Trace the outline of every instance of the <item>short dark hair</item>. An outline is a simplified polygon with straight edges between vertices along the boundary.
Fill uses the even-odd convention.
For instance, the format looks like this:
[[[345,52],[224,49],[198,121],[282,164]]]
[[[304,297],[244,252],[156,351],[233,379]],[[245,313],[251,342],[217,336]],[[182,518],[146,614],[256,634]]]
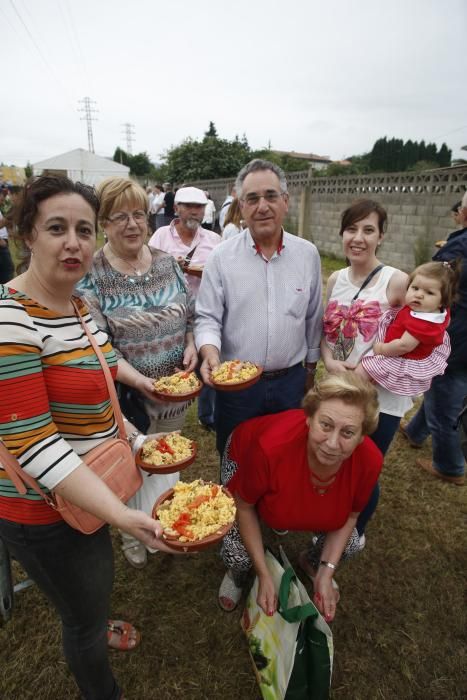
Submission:
[[[18,274],[27,269],[30,257],[30,251],[26,243],[32,233],[40,204],[51,197],[62,194],[78,194],[90,205],[94,213],[96,230],[99,207],[99,200],[94,188],[79,182],[75,183],[65,176],[40,175],[29,179],[23,189],[18,202],[14,207],[12,217],[14,224],[12,228],[13,238],[18,249],[20,261],[16,269]]]
[[[354,202],[342,213],[341,224],[339,235],[342,236],[344,231],[357,222],[367,217],[373,213],[377,213],[379,231],[382,235],[385,233],[387,226],[387,212],[380,204],[373,200],[369,199],[359,199]]]
[[[29,237],[32,233],[40,204],[51,197],[61,194],[78,194],[89,204],[95,215],[96,228],[99,209],[99,200],[94,188],[79,182],[74,182],[65,176],[41,175],[29,179],[24,187],[21,198],[16,208],[15,217],[17,228],[17,235],[24,239]]]

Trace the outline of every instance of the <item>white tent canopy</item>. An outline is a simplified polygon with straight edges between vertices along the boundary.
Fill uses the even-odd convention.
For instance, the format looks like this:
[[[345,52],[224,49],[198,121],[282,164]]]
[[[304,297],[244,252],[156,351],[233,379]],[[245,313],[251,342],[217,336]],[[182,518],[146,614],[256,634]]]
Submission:
[[[102,157],[88,151],[79,148],[36,163],[32,165],[33,175],[48,174],[58,174],[65,175],[75,182],[79,181],[89,185],[96,185],[104,179],[111,176],[129,178],[129,167],[118,163],[108,158]]]

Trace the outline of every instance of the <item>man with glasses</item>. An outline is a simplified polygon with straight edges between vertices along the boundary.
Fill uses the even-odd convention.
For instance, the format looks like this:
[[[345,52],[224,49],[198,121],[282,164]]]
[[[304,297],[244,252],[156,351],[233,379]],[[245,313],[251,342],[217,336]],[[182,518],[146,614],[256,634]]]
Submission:
[[[282,225],[288,209],[287,183],[283,171],[272,163],[255,158],[241,170],[236,181],[236,188],[246,229],[214,250],[206,264],[196,304],[195,341],[202,357],[201,374],[204,381],[212,386],[210,373],[223,361],[233,359],[247,360],[262,366],[264,371],[260,381],[252,387],[236,392],[216,392],[216,417],[217,447],[221,457],[230,432],[241,422],[253,417],[300,407],[306,387],[312,384],[316,363],[318,359],[322,324],[322,296],[319,252],[312,243],[284,231]]]

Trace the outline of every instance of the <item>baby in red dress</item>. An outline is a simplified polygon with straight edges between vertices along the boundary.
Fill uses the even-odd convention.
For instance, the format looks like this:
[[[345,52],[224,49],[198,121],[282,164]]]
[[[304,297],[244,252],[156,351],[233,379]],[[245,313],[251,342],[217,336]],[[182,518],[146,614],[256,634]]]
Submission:
[[[449,338],[446,332],[450,319],[449,308],[453,302],[460,272],[459,266],[456,262],[452,264],[445,262],[429,262],[418,267],[411,273],[404,306],[399,309],[391,309],[383,315],[378,332],[378,339],[369,354],[364,356],[355,371],[395,393],[405,395],[413,395],[424,392],[430,387],[433,377],[444,373],[450,350]]]

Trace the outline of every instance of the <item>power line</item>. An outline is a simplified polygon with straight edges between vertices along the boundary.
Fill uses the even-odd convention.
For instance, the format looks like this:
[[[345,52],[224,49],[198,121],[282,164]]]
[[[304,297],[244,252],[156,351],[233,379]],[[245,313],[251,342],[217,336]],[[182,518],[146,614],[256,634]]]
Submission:
[[[431,138],[434,140],[437,140],[444,137],[457,132],[467,129],[467,125],[464,125],[464,126],[454,129],[437,136]]]
[[[30,40],[50,74],[55,81],[66,98],[69,106],[72,110],[73,108],[70,97],[65,85],[61,81],[44,55],[40,47],[34,38],[26,23],[20,14],[13,1],[14,0],[10,0],[10,4],[12,7],[15,14],[19,20]],[[22,42],[24,40],[15,27],[15,30],[21,38]]]
[[[121,125],[124,127],[124,133],[126,137],[127,148],[126,150],[128,154],[132,155],[132,143],[135,139],[134,138],[134,125],[130,123],[125,123]]]
[[[92,121],[96,121],[96,118],[92,116],[98,111],[92,106],[97,103],[89,97],[85,97],[78,103],[85,105],[77,110],[80,112],[84,112],[86,116],[79,118],[82,120],[87,122],[88,144],[88,150],[94,154],[94,146],[92,126]]]
[[[64,85],[63,85],[47,60],[40,47],[37,43],[35,39],[17,8],[12,0],[9,1],[16,15],[27,34],[30,40],[43,62],[46,67],[61,89],[65,94],[71,107],[71,101],[69,96],[66,90]]]
[[[72,9],[69,4],[69,0],[65,0],[65,8],[68,14],[76,46],[77,46],[81,64],[84,71],[87,84],[91,85],[89,73],[87,69],[87,65],[84,54],[82,50],[81,44],[79,39],[79,35],[76,29],[73,16]]]

